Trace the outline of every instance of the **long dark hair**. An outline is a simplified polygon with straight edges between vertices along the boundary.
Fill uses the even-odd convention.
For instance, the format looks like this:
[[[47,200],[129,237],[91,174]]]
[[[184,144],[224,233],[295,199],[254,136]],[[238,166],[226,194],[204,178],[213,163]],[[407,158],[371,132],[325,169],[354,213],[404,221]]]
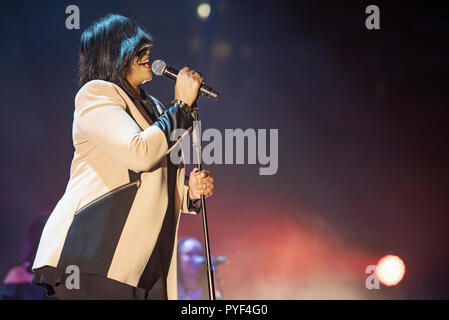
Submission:
[[[115,14],[108,14],[95,22],[84,31],[81,37],[79,56],[79,85],[80,87],[90,81],[95,79],[108,81],[114,83],[122,88],[131,98],[135,102],[140,103],[138,95],[127,81],[126,77],[129,72],[134,56],[144,55],[146,48],[153,46],[153,40],[150,34],[144,31],[136,22],[129,18]]]

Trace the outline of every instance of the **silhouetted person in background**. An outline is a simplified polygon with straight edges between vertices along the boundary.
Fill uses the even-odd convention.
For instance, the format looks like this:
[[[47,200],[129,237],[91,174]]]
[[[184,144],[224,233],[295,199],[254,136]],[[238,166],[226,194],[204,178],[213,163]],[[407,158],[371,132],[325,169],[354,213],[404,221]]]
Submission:
[[[0,288],[0,300],[34,300],[53,299],[46,296],[44,288],[32,284],[33,275],[31,268],[35,257],[41,234],[48,217],[46,216],[42,216],[32,222],[31,226],[28,228],[22,251],[22,259],[9,270]]]
[[[178,272],[178,300],[209,300],[206,265],[207,266],[204,246],[200,241],[193,237],[183,237],[178,241],[177,252],[178,260],[177,264]],[[216,288],[216,299],[222,299],[222,294]]]

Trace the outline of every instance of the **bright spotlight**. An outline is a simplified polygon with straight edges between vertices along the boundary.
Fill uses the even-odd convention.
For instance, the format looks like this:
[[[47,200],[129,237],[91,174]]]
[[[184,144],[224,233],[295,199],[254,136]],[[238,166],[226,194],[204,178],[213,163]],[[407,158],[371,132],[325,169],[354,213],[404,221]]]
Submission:
[[[387,255],[380,259],[377,265],[376,273],[378,278],[380,282],[387,286],[393,286],[399,283],[403,279],[405,272],[405,265],[402,259],[397,256],[393,255]]]
[[[202,3],[204,4],[200,4],[197,9],[197,13],[200,19],[204,20],[208,18],[210,14],[211,10],[211,8],[209,4],[207,3]]]

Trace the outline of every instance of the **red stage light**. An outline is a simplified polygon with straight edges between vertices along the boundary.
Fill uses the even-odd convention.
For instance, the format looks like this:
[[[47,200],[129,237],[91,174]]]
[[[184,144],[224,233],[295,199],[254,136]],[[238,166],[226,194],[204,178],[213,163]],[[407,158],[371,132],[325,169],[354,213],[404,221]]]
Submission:
[[[377,265],[376,273],[378,278],[381,283],[387,286],[393,286],[399,283],[403,279],[405,272],[405,265],[402,259],[397,256],[393,255],[387,255],[380,259]]]

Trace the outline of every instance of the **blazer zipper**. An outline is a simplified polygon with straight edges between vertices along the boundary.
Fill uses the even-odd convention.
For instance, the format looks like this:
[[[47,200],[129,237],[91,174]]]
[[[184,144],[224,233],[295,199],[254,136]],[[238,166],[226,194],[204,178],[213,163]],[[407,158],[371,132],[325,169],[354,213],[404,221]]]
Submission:
[[[81,211],[90,206],[101,200],[118,192],[128,187],[135,185],[139,188],[141,184],[141,180],[140,179],[133,182],[128,183],[110,191],[95,199],[85,205],[75,213],[75,215],[79,214]]]

